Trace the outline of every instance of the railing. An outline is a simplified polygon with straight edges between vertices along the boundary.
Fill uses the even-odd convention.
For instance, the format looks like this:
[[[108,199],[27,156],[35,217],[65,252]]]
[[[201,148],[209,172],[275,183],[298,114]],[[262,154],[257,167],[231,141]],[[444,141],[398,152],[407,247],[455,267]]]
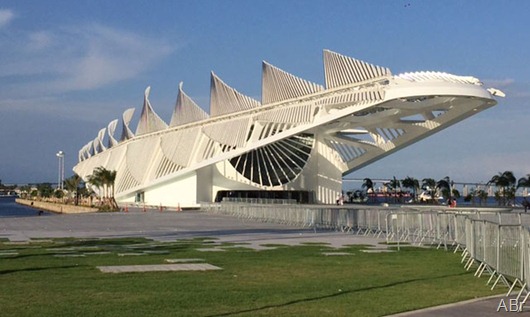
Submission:
[[[223,197],[222,202],[225,203],[241,203],[262,204],[297,204],[297,201],[294,199],[284,199],[262,198],[250,198],[228,197]]]
[[[282,205],[269,205],[224,203],[201,206],[204,211],[218,213],[256,221],[272,222],[310,228],[316,231],[322,229],[339,231],[363,235],[369,235],[386,238],[388,243],[409,243],[417,245],[429,244],[446,248],[453,247],[455,252],[461,251],[462,262],[467,270],[476,267],[475,276],[490,275],[487,283],[493,290],[500,282],[509,288],[507,297],[518,287],[517,299],[522,308],[530,296],[530,214],[503,211],[499,212],[471,209],[421,208],[346,206]]]

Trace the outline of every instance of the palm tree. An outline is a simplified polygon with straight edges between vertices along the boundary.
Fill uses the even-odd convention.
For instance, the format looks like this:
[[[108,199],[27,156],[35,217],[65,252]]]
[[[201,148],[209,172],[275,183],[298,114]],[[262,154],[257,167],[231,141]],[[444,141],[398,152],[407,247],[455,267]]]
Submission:
[[[526,177],[522,177],[518,180],[517,187],[518,188],[522,187],[527,188],[529,188],[530,186],[530,174],[526,174],[528,175]],[[526,212],[529,206],[529,202],[527,201],[526,197],[524,197],[522,203],[523,207],[525,207],[525,212]]]
[[[117,172],[118,171],[112,170],[113,171],[107,170],[106,171],[104,175],[105,175],[105,179],[107,186],[108,190],[110,187],[110,197],[109,195],[110,204],[113,209],[117,209],[119,208],[115,200],[114,195],[114,188]]]
[[[517,184],[517,188],[523,187],[528,188],[530,188],[530,174],[526,174],[528,175],[526,177],[522,177],[518,180]]]
[[[68,177],[65,181],[65,187],[69,193],[75,193],[75,197],[74,202],[75,205],[78,205],[78,196],[79,186],[82,180],[82,179],[79,175],[75,174],[69,178]]]
[[[102,179],[100,174],[95,171],[90,175],[87,178],[87,182],[98,190],[99,195],[98,195],[99,197],[101,193],[101,189],[103,186],[103,179]]]
[[[448,175],[442,179],[437,182],[435,187],[441,191],[444,198],[447,197],[448,205],[452,200],[452,183]]]
[[[94,196],[96,196],[99,202],[100,205],[102,201],[101,194],[102,181],[99,176],[95,174],[92,174],[87,177],[87,183],[91,185],[89,190],[91,191],[90,200],[90,204],[92,205],[93,194],[97,194]]]
[[[515,199],[515,189],[516,179],[512,171],[506,171],[502,173],[499,172],[498,175],[494,175],[487,184],[493,184],[499,189],[497,197],[498,197],[499,204],[503,205],[507,205],[510,199]]]
[[[401,187],[401,182],[394,177],[393,177],[387,185],[391,191],[392,192],[394,193],[394,202],[398,202],[397,188],[400,187]]]
[[[94,169],[93,174],[88,177],[88,182],[99,189],[101,194],[102,191],[105,203],[109,205],[112,209],[117,209],[117,204],[114,198],[114,186],[117,173],[116,171],[111,171],[101,166]]]
[[[374,185],[373,181],[369,178],[364,178],[362,186],[363,189],[366,189],[367,195],[372,198],[372,202],[374,201],[374,197],[373,195],[374,189]]]
[[[432,203],[436,202],[435,201],[435,194],[436,182],[434,179],[430,178],[425,178],[422,180],[422,184],[421,188],[425,190],[430,194]]]
[[[407,176],[406,178],[402,180],[402,183],[403,187],[412,189],[413,193],[413,201],[416,202],[417,198],[417,191],[420,187],[419,182],[418,180],[412,177]]]
[[[482,205],[486,203],[487,202],[488,194],[485,190],[481,189],[480,189],[475,192],[475,196],[479,198],[480,205]]]

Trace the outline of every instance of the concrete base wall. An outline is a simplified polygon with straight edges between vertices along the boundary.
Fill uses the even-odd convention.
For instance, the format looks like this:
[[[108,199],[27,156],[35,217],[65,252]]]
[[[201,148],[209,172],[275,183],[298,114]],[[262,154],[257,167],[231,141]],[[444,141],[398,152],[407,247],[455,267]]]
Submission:
[[[68,205],[47,202],[28,200],[20,198],[16,199],[16,203],[38,209],[58,213],[72,214],[79,213],[83,213],[96,212],[99,210],[96,208],[82,206]]]

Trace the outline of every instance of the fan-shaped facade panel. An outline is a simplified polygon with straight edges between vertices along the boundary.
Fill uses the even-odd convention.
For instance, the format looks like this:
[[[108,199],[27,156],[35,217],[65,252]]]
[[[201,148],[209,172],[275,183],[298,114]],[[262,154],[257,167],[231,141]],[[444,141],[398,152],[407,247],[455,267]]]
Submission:
[[[243,176],[254,183],[263,186],[277,186],[286,184],[295,180],[302,171],[308,160],[314,144],[314,137],[309,134],[301,134],[287,138],[266,146],[258,148],[242,155],[229,160],[231,165]]]

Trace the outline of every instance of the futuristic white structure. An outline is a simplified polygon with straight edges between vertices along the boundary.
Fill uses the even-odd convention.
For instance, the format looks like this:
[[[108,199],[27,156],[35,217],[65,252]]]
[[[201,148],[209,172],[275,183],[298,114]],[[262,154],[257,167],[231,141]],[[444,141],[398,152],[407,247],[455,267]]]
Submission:
[[[146,88],[141,116],[134,133],[129,126],[135,109],[128,109],[123,113],[121,138],[117,141],[114,136],[118,120],[114,120],[79,152],[79,162],[73,170],[85,180],[99,166],[118,171],[115,185],[117,202],[141,201],[151,205],[178,206],[195,206],[201,202],[212,202],[219,191],[231,191],[235,190],[286,191],[292,190],[310,192],[317,203],[333,203],[341,190],[343,176],[496,104],[493,95],[503,96],[501,91],[491,88],[486,90],[478,79],[437,72],[418,72],[393,75],[390,70],[325,50],[324,54],[325,86],[303,80],[264,62],[263,70],[261,103],[236,91],[212,73],[210,111],[209,115],[187,96],[180,85],[175,108],[169,126],[154,112],[149,101],[150,88]],[[108,141],[105,146],[105,129]]]

